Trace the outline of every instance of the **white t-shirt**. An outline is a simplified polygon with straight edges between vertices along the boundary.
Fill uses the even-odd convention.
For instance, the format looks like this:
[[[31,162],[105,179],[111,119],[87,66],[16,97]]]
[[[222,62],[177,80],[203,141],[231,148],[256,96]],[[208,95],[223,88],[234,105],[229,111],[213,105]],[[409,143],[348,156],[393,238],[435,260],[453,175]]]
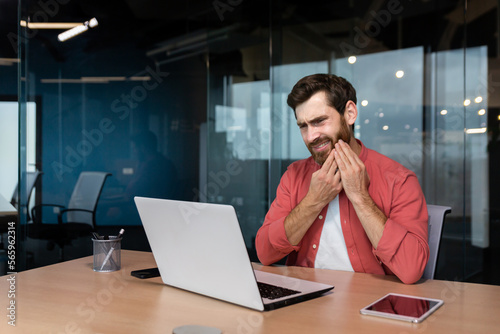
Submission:
[[[335,199],[330,202],[325,219],[322,231],[317,255],[315,261],[315,268],[340,270],[349,271],[354,271],[349,259],[341,225],[339,205],[338,195]]]

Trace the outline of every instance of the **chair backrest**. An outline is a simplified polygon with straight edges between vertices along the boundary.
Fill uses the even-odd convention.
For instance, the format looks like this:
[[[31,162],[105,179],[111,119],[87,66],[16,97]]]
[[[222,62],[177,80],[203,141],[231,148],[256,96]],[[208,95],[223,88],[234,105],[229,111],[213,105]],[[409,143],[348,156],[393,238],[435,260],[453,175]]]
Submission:
[[[26,172],[24,179],[21,179],[21,184],[25,186],[26,192],[26,198],[22,200],[19,199],[19,182],[15,189],[11,199],[11,204],[18,210],[20,210],[20,205],[26,206],[23,208],[28,216],[28,220],[30,220],[29,213],[29,209],[31,196],[34,188],[39,178],[44,172],[38,171],[32,172]]]
[[[433,279],[435,275],[436,268],[442,232],[444,220],[446,215],[451,212],[451,207],[443,206],[431,205],[427,205],[429,218],[428,223],[428,241],[430,252],[429,260],[427,265],[424,271],[422,278],[429,279]]]
[[[67,214],[66,221],[71,222],[86,223],[95,227],[95,214],[98,201],[106,179],[111,174],[106,172],[81,172],[73,191],[67,208],[70,209],[82,209],[91,211],[91,213],[78,211],[68,211]]]

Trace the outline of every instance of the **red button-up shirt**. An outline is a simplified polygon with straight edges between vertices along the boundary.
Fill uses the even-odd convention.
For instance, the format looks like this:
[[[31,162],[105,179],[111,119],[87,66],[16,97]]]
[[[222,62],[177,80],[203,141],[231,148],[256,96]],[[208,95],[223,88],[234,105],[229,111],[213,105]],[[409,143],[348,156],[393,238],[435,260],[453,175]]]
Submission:
[[[427,263],[429,255],[428,238],[428,216],[426,202],[417,178],[415,174],[400,164],[377,152],[367,148],[358,140],[362,148],[359,157],[365,165],[370,181],[368,190],[372,199],[387,218],[382,236],[376,249],[372,246],[352,205],[343,190],[339,195],[340,214],[342,229],[350,261],[354,271],[375,274],[395,274],[403,283],[413,283],[420,279]],[[293,247],[287,239],[284,227],[284,220],[305,196],[308,191],[312,174],[321,167],[311,157],[291,164],[283,175],[277,190],[277,195],[270,208],[261,227],[256,236],[256,247],[259,260],[265,265],[273,264],[288,255],[287,265],[314,267],[315,259],[319,246],[320,238],[328,207],[323,208],[299,244]]]

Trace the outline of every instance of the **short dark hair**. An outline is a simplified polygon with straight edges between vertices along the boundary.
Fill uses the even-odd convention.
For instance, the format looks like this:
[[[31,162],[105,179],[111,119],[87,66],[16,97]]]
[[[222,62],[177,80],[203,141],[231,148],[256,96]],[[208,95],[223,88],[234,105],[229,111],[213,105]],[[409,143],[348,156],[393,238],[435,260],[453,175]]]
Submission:
[[[356,92],[353,86],[344,78],[331,74],[314,74],[302,78],[295,84],[291,92],[288,96],[287,103],[295,112],[297,106],[307,101],[313,95],[323,90],[326,93],[328,105],[334,108],[342,115],[344,114],[344,110],[347,103],[350,100],[357,104]]]

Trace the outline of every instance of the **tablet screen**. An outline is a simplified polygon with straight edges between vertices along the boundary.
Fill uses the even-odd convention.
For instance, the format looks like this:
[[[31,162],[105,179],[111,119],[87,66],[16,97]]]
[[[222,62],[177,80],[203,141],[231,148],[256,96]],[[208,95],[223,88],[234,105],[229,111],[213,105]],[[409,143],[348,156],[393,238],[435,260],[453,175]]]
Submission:
[[[396,294],[389,294],[371,304],[361,310],[361,314],[377,315],[400,320],[404,320],[414,322],[420,322],[442,305],[443,302],[441,300]]]

